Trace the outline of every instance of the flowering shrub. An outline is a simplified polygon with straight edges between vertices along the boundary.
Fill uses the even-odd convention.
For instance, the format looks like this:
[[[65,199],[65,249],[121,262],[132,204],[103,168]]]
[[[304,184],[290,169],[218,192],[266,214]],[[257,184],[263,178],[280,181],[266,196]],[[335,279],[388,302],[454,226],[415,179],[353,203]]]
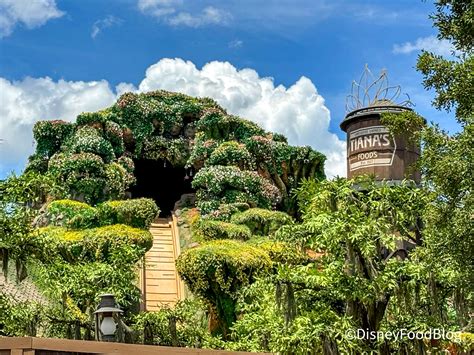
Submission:
[[[123,138],[123,131],[121,127],[116,123],[112,121],[105,121],[105,136],[113,147],[113,150],[116,156],[120,156],[124,153],[125,149]]]
[[[135,168],[135,165],[133,161],[134,160],[127,156],[121,156],[117,161],[128,173],[132,174]]]
[[[78,129],[70,139],[71,140],[67,143],[70,152],[75,153],[93,153],[103,158],[104,162],[109,162],[116,158],[115,157],[114,150],[110,142],[102,137],[100,133],[94,127],[85,126]]]
[[[199,203],[208,200],[213,200],[221,202],[216,207],[221,203],[226,203],[243,202],[255,207],[271,208],[280,202],[281,198],[279,190],[269,181],[252,171],[243,171],[236,167],[232,166],[212,166],[201,169],[196,175],[192,184],[194,188],[198,189],[198,205],[200,207]]]
[[[80,114],[75,125],[53,121],[36,124],[35,135],[38,139],[38,150],[31,160],[30,169],[41,172],[54,172],[58,180],[70,191],[65,196],[93,203],[124,197],[128,188],[135,183],[133,159],[167,160],[175,167],[193,168],[197,173],[194,186],[197,190],[197,204],[203,213],[224,220],[230,219],[231,211],[225,208],[218,212],[220,205],[243,203],[252,207],[271,208],[277,207],[294,214],[294,203],[290,197],[293,189],[304,178],[324,178],[324,156],[308,147],[290,147],[282,135],[267,132],[254,123],[229,114],[210,99],[202,99],[164,91],[155,91],[147,93],[127,93],[122,95],[114,106],[97,112]],[[71,159],[71,163],[57,162],[62,159]],[[47,161],[54,154],[54,162]]]
[[[201,168],[214,150],[219,144],[218,142],[212,139],[207,139],[203,132],[198,132],[195,137],[194,143],[192,147],[191,153],[186,165],[188,167],[193,166],[197,168]]]
[[[222,204],[218,206],[218,208],[212,211],[209,215],[210,218],[217,220],[226,221],[230,221],[231,216],[235,213],[239,212],[244,211],[250,208],[250,206],[246,203],[240,203],[236,203]]]
[[[97,112],[84,112],[78,115],[76,121],[77,125],[80,126],[88,125],[101,124],[105,122],[107,118],[108,117],[101,112],[103,111],[99,111]]]
[[[58,184],[66,187],[68,191],[65,197],[67,197],[90,203],[94,203],[98,202],[104,198],[104,191],[107,180],[105,169],[105,165],[101,157],[91,153],[68,154],[64,153],[57,153],[50,159],[49,166],[49,170],[56,178]]]
[[[159,136],[153,136],[144,141],[142,155],[143,158],[156,160],[161,159],[165,159],[171,162],[175,166],[184,166],[189,158],[188,141],[182,138],[169,139]]]
[[[58,151],[61,145],[69,136],[73,131],[74,125],[60,120],[54,120],[52,121],[40,121],[35,123],[33,130],[33,136],[37,143],[36,148],[36,153],[41,156],[51,157],[55,153]]]
[[[209,158],[206,162],[206,165],[234,165],[239,167],[243,169],[251,170],[255,168],[255,163],[252,157],[249,153],[244,144],[240,144],[235,141],[229,141],[221,144],[212,152]]]
[[[104,196],[106,196],[109,198],[123,198],[127,189],[134,184],[136,180],[133,174],[129,173],[123,166],[117,163],[113,162],[105,165],[105,175],[107,180],[104,192]]]
[[[243,140],[252,136],[265,134],[265,131],[255,123],[235,116],[225,114],[222,110],[215,109],[213,110],[208,110],[197,123],[196,127],[199,132],[204,132],[208,138],[219,140]]]

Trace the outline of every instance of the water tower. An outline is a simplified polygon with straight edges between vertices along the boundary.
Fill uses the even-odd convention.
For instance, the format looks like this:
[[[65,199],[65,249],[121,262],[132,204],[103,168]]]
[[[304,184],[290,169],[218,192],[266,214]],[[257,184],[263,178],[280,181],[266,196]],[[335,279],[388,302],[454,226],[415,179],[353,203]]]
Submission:
[[[381,114],[386,113],[400,113],[406,111],[412,111],[410,99],[400,100],[401,90],[400,86],[389,86],[386,71],[382,71],[379,77],[375,78],[366,65],[363,75],[358,82],[353,81],[351,93],[346,100],[346,115],[340,126],[343,131],[347,133],[347,178],[353,178],[359,175],[368,174],[374,175],[377,180],[384,180],[396,183],[406,178],[411,179],[419,184],[420,178],[420,172],[414,169],[414,165],[420,154],[420,149],[418,145],[407,141],[403,136],[394,136],[389,132],[388,128],[381,123]]]

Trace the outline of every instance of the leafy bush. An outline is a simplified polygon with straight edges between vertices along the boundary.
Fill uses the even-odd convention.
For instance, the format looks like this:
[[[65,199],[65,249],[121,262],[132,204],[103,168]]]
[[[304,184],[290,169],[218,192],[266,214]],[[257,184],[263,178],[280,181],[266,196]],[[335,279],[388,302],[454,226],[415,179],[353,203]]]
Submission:
[[[206,218],[201,218],[198,222],[193,225],[193,232],[194,236],[198,237],[205,239],[235,239],[246,240],[251,237],[251,233],[248,227],[226,222],[213,220]]]
[[[125,224],[137,228],[148,229],[155,218],[160,212],[158,207],[152,199],[144,198],[137,199],[123,200],[105,202],[98,207],[100,223],[103,224]]]
[[[206,243],[196,248],[186,250],[177,259],[176,266],[179,273],[194,294],[205,299],[217,313],[220,323],[220,330],[226,338],[230,325],[236,320],[235,306],[237,291],[254,280],[257,275],[267,272],[271,267],[272,263],[267,253],[260,249],[236,240],[219,240]]]
[[[91,203],[96,203],[104,198],[104,191],[107,181],[105,170],[105,165],[101,157],[91,153],[68,154],[62,153],[57,153],[49,160],[49,170],[56,178],[58,185],[66,187],[68,191],[67,197]]]
[[[255,163],[252,157],[246,149],[244,144],[240,144],[235,141],[229,141],[223,143],[216,148],[210,155],[209,159],[206,161],[206,165],[234,165],[239,167],[242,169],[250,169],[255,168]]]
[[[115,155],[114,150],[110,142],[102,137],[100,133],[94,127],[85,126],[78,129],[67,144],[68,146],[68,150],[72,153],[92,153],[97,155],[103,158],[106,163],[111,161],[115,159]]]
[[[233,166],[212,166],[201,169],[196,175],[192,183],[193,187],[199,190],[197,194],[199,202],[198,207],[202,208],[202,203],[210,200],[217,201],[217,205],[214,209],[218,208],[219,204],[224,203],[247,203],[251,206],[269,208],[276,205],[281,199],[281,195],[278,189],[268,180],[260,176],[257,172],[249,171],[242,171],[238,168]],[[203,215],[213,211],[211,210],[203,210]]]
[[[132,174],[135,168],[134,162],[132,161],[134,160],[127,156],[121,156],[117,161],[121,166],[125,168],[125,169],[128,173]]]
[[[295,265],[299,265],[305,263],[309,261],[309,257],[294,245],[285,242],[277,241],[270,240],[266,238],[253,238],[248,243],[253,246],[257,247],[268,253],[270,259],[274,262]]]
[[[85,203],[71,200],[57,200],[52,202],[47,206],[46,213],[46,217],[48,220],[50,225],[71,228],[90,228],[96,226],[98,222],[95,208],[92,207]]]
[[[235,213],[244,211],[250,208],[250,206],[246,203],[241,203],[235,202],[237,203],[222,204],[218,206],[218,208],[211,213],[209,215],[210,218],[217,220],[225,221],[229,222],[231,218],[231,216]]]
[[[113,162],[106,165],[105,168],[105,174],[107,181],[104,191],[104,195],[111,199],[116,199],[123,198],[128,187],[134,184],[136,181],[135,177],[130,173],[121,165],[117,163]]]
[[[114,152],[116,156],[120,156],[124,153],[125,149],[123,137],[123,131],[119,124],[109,120],[105,122],[105,136],[111,144]]]
[[[72,263],[88,261],[118,261],[122,260],[123,263],[132,263],[137,262],[152,245],[153,238],[150,232],[140,229],[120,224],[80,230],[69,230],[63,227],[52,226],[40,228],[30,236],[49,248],[49,253],[48,258],[52,258],[57,253],[63,260]]]
[[[84,112],[78,115],[76,119],[76,122],[78,126],[91,125],[98,124],[96,123],[101,124],[105,122],[107,117],[101,112],[103,111],[100,111],[96,112]]]
[[[264,235],[274,234],[281,226],[291,224],[293,223],[292,217],[283,212],[256,208],[252,208],[234,215],[231,218],[232,223],[243,224],[247,226],[253,234]]]
[[[252,136],[259,135],[264,135],[265,131],[255,123],[232,115],[227,115],[223,110],[216,109],[212,110],[208,110],[197,123],[197,130],[200,132],[204,132],[208,138],[219,140],[230,140],[234,139],[239,140],[243,140]]]
[[[36,153],[42,156],[50,157],[57,152],[62,144],[72,133],[74,129],[74,125],[60,120],[55,120],[51,121],[40,121],[35,124],[33,130],[33,135],[37,143],[36,148]]]
[[[171,139],[155,136],[153,136],[143,141],[142,157],[145,159],[150,159],[154,160],[165,159],[172,163],[173,166],[184,166],[189,158],[189,149],[187,140],[180,137]]]
[[[155,312],[141,312],[133,318],[134,323],[133,330],[139,333],[139,339],[140,343],[154,345],[167,346],[194,347],[201,342],[203,338],[208,337],[205,311],[206,307],[199,299],[185,299],[180,301],[172,308],[164,307]]]

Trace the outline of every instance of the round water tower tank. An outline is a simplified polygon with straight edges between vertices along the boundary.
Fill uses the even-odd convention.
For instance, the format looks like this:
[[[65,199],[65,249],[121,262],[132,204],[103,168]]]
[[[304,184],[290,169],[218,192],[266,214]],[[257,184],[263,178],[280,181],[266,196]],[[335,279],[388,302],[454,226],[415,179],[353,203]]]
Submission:
[[[410,143],[402,136],[392,136],[387,127],[381,124],[381,113],[399,113],[412,110],[407,107],[388,104],[380,101],[380,104],[357,109],[348,113],[340,126],[347,134],[347,178],[353,178],[359,175],[368,174],[375,175],[377,180],[385,180],[396,182],[407,178],[419,183],[421,174],[416,169],[415,164],[420,154],[420,148],[416,144]]]

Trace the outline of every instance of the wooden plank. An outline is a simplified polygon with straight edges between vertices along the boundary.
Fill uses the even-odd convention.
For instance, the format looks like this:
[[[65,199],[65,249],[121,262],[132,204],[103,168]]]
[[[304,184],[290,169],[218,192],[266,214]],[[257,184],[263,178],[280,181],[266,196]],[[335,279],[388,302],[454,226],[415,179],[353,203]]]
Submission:
[[[166,252],[170,252],[174,254],[174,245],[172,244],[155,244],[150,250],[150,251],[155,252],[159,252],[161,251]]]
[[[177,287],[177,283],[176,278],[172,279],[147,279],[146,282],[147,293],[149,292],[153,293],[154,292],[161,292],[165,290],[168,290],[165,292],[176,292]]]
[[[146,275],[149,275],[149,272],[155,272],[160,271],[164,272],[169,271],[174,271],[176,270],[174,262],[172,263],[167,263],[153,264],[149,265],[146,270]]]
[[[176,275],[175,270],[164,270],[160,268],[155,271],[148,271],[147,274],[147,278],[151,279],[158,278],[169,278],[171,277],[176,278]]]

